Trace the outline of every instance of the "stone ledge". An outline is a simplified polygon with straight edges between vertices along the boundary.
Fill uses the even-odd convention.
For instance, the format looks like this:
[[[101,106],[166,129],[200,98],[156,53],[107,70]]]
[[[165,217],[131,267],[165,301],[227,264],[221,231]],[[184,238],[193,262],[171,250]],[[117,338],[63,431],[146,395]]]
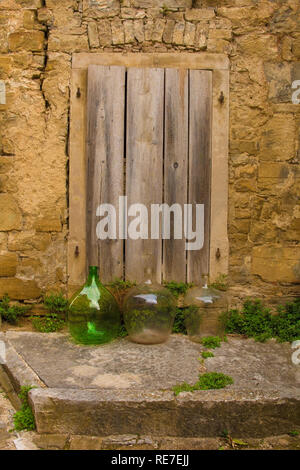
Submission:
[[[276,392],[256,392],[245,390],[219,390],[184,393],[175,398],[173,392],[155,392],[151,393],[134,391],[55,389],[34,389],[29,392],[30,401],[34,411],[38,433],[101,436],[125,434],[137,434],[178,437],[213,437],[221,434],[224,429],[229,430],[230,434],[248,437],[263,437],[274,434],[284,434],[300,426],[300,398],[284,397]],[[81,419],[83,412],[86,419]]]

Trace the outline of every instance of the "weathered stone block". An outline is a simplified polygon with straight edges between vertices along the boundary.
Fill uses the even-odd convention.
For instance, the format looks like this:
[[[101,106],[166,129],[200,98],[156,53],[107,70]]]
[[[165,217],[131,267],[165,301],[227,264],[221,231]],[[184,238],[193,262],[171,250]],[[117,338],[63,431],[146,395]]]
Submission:
[[[3,297],[3,295],[8,294],[9,297],[14,300],[34,299],[41,296],[41,291],[34,280],[23,280],[16,278],[0,278],[0,297]]]
[[[10,169],[11,169],[13,165],[13,161],[11,157],[1,156],[0,159],[0,174],[4,173],[8,173]],[[3,147],[3,140],[2,142],[2,149]]]
[[[300,281],[300,246],[288,247],[287,248],[281,247],[273,247],[259,246],[253,248],[252,255],[252,273],[259,276],[264,280],[270,282],[285,282],[296,283]]]
[[[123,24],[120,19],[115,19],[111,22],[112,42],[115,45],[124,44],[125,42],[125,38]]]
[[[59,51],[72,53],[73,52],[87,51],[89,49],[87,36],[83,35],[75,35],[59,33],[51,33],[48,42],[48,49],[51,51]]]
[[[91,48],[96,48],[100,46],[99,41],[98,32],[97,23],[93,22],[90,22],[88,25],[88,36],[89,44]]]
[[[61,219],[59,215],[48,215],[50,216],[45,216],[38,219],[35,225],[35,228],[37,232],[58,232],[62,230],[62,228]]]
[[[125,44],[132,43],[135,41],[134,31],[133,20],[127,20],[123,22],[125,38]]]
[[[296,58],[300,59],[300,37],[298,38],[293,42],[292,47],[292,52]]]
[[[261,162],[259,166],[259,170],[258,175],[259,178],[276,178],[281,179],[288,178],[289,174],[293,174],[297,177],[300,177],[300,171],[298,167],[294,165],[290,165],[278,162]]]
[[[154,26],[152,34],[152,40],[157,42],[161,42],[162,41],[162,37],[165,25],[165,20],[161,19],[157,19],[154,24]]]
[[[194,45],[197,49],[204,50],[207,48],[207,37],[206,33],[201,24],[197,24],[196,29],[195,40]]]
[[[168,44],[172,43],[173,34],[175,23],[175,21],[173,20],[167,20],[163,34],[163,41]]]
[[[143,8],[163,7],[164,6],[170,8],[190,8],[192,4],[192,0],[133,0],[132,3],[134,7]]]
[[[31,31],[29,32],[17,32],[9,34],[9,49],[12,51],[17,51],[24,50],[36,52],[44,50],[44,45],[45,37],[43,31]]]
[[[4,55],[5,56],[0,56],[0,71],[1,75],[5,73],[5,74],[9,72],[11,68],[12,62],[12,58]]]
[[[59,434],[39,434],[35,433],[33,437],[33,441],[39,448],[47,450],[60,450],[64,449],[65,446],[67,441],[68,436],[67,435]],[[84,436],[79,436],[82,437]]]
[[[18,259],[17,255],[14,253],[3,253],[5,254],[0,254],[0,277],[8,277],[15,276],[17,267]]]
[[[53,15],[50,9],[48,8],[40,8],[37,13],[37,18],[40,23],[49,25],[50,24],[53,22]]]
[[[23,25],[25,29],[34,29],[36,17],[36,15],[35,11],[31,10],[25,10],[24,12],[23,21]]]
[[[177,45],[183,45],[184,41],[184,37],[185,23],[181,22],[177,22],[175,25],[174,29],[173,38],[173,43]]]
[[[16,3],[20,5],[25,8],[38,8],[42,6],[42,0],[16,0]]]
[[[98,23],[99,39],[100,45],[103,46],[110,46],[112,42],[112,34],[110,22],[107,20],[100,20]]]
[[[226,425],[233,435],[259,437],[267,436],[275,432],[286,432],[300,425],[299,399],[286,397],[274,391],[268,391],[212,390],[181,394],[175,398],[173,392],[155,392],[151,393],[130,391],[55,389],[34,389],[29,392],[29,398],[34,410],[38,433],[59,433],[75,435],[81,433],[88,436],[109,436],[125,434],[195,438],[200,437],[213,437],[220,434]],[[85,420],[79,419],[84,412]],[[257,426],[257,415],[261,417]]]
[[[51,235],[47,233],[42,233],[36,234],[33,232],[28,232],[24,231],[24,232],[9,233],[8,245],[8,249],[12,251],[30,251],[32,250],[45,251],[51,242]]]
[[[4,231],[17,230],[21,229],[22,221],[22,216],[19,208],[15,200],[11,195],[5,194],[0,194],[0,231]]]
[[[184,40],[184,44],[187,46],[193,46],[194,44],[196,30],[196,26],[193,23],[187,22],[185,27]]]
[[[275,115],[268,121],[262,136],[262,140],[260,146],[260,159],[274,161],[274,160],[283,161],[291,159],[295,156],[295,121],[293,115],[280,114]]]
[[[144,25],[143,20],[135,20],[134,23],[134,36],[137,41],[141,43],[142,42],[144,41]]]
[[[70,450],[100,450],[102,447],[102,443],[103,439],[99,437],[93,436],[71,436],[70,441]]]
[[[207,20],[211,19],[215,17],[215,12],[213,8],[209,8],[207,9],[190,9],[185,12],[185,19],[188,21],[196,21]]]
[[[247,34],[237,38],[239,52],[242,54],[246,54],[250,56],[254,56],[263,58],[267,60],[274,59],[278,58],[278,45],[277,38],[274,36],[266,34],[264,35],[252,34]]]

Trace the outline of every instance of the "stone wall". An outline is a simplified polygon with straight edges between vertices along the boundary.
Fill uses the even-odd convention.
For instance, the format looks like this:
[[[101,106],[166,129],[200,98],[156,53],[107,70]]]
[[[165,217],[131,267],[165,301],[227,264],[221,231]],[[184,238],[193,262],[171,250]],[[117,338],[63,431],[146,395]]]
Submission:
[[[299,135],[300,105],[292,104],[292,81],[300,78],[300,0],[195,0],[0,0],[0,79],[6,81],[7,101],[0,109],[0,296],[7,292],[13,299],[38,300],[43,292],[55,289],[66,290],[67,280],[66,254],[68,231],[68,159],[69,91],[72,52],[91,51],[171,52],[178,53],[182,51],[226,53],[230,59],[230,158],[229,225],[230,257],[229,278],[233,297],[238,298],[246,294],[279,299],[296,293],[300,279]]]

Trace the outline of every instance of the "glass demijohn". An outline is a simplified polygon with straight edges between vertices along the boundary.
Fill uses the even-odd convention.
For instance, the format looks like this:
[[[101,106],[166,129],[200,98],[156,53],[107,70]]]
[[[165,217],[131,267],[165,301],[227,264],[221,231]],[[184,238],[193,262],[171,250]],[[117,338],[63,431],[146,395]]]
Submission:
[[[119,334],[121,323],[121,317],[118,305],[114,297],[100,282],[98,275],[98,266],[91,266],[89,269],[89,274],[86,282],[83,287],[74,294],[70,300],[69,304],[68,323],[70,333],[74,340],[79,343],[96,345],[108,342],[115,338]]]
[[[148,280],[145,283],[131,289],[128,293],[124,301],[124,321],[130,340],[137,343],[146,344],[155,344],[165,342],[171,333],[176,312],[176,302],[172,294],[165,288]]]
[[[189,307],[185,319],[185,324],[189,338],[193,341],[200,342],[202,337],[211,336],[224,336],[224,328],[220,319],[221,314],[227,307],[227,299],[225,294],[218,290],[208,286],[208,276],[204,275],[202,278],[202,287],[196,286],[190,289],[185,296],[184,303],[186,307]]]

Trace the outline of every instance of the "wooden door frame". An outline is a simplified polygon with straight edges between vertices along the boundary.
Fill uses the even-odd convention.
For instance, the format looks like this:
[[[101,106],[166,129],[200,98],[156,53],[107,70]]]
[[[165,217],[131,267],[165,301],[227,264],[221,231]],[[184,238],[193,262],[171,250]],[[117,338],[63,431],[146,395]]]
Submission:
[[[75,53],[72,57],[71,90],[70,97],[69,182],[69,225],[67,270],[68,274],[68,291],[70,295],[76,288],[84,283],[86,276],[86,110],[87,88],[87,70],[89,65],[122,65],[126,67],[151,67],[211,70],[213,74],[212,138],[211,203],[210,252],[210,279],[215,280],[219,274],[228,274],[228,238],[227,231],[228,209],[228,145],[229,123],[229,59],[225,54],[203,53]]]

